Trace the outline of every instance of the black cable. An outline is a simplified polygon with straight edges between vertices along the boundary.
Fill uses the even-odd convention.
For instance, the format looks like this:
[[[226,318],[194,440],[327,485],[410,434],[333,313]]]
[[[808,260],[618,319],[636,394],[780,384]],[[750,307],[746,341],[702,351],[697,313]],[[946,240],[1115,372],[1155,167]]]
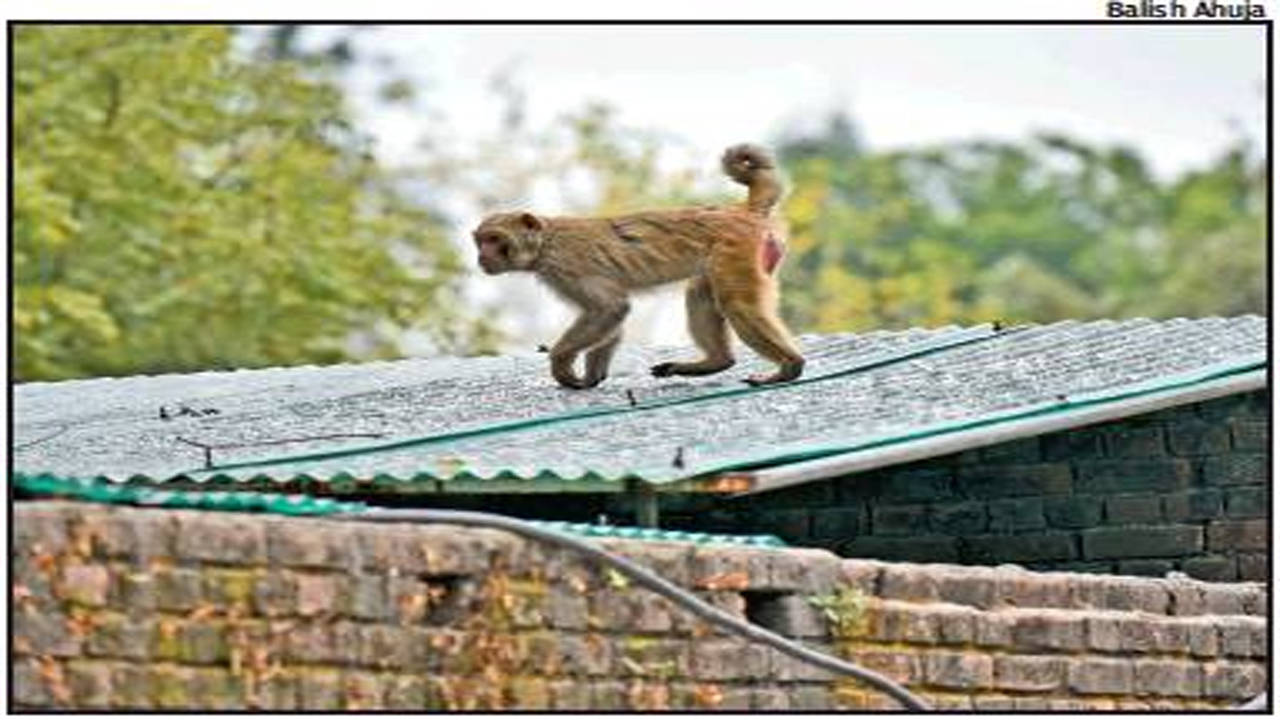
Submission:
[[[335,514],[326,517],[360,521],[448,523],[488,527],[506,530],[577,551],[621,572],[642,586],[667,598],[705,620],[751,640],[771,646],[788,655],[821,668],[862,680],[891,696],[910,710],[928,710],[933,709],[920,698],[899,684],[880,674],[849,662],[814,650],[708,604],[692,594],[628,559],[610,553],[586,541],[533,525],[512,517],[480,512],[420,509],[394,509],[372,508],[366,512]]]

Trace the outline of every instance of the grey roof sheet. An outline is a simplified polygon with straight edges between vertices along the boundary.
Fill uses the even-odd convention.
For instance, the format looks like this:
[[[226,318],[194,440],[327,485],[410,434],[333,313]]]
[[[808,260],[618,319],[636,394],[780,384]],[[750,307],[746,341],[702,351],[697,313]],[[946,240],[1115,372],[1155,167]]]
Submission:
[[[181,442],[237,446],[212,450],[215,465],[236,464],[219,473],[235,479],[304,477],[327,480],[337,477],[458,480],[515,479],[535,490],[541,481],[619,480],[628,476],[662,482],[799,450],[1054,402],[1062,397],[1110,390],[1221,364],[1256,359],[1266,351],[1266,320],[1255,315],[1232,318],[1067,322],[1031,327],[951,349],[836,377],[695,402],[631,412],[627,390],[642,404],[744,387],[739,379],[766,366],[743,350],[741,365],[721,375],[692,379],[654,379],[646,371],[651,363],[691,352],[683,348],[623,347],[610,378],[595,391],[563,391],[549,380],[545,355],[530,353],[498,357],[421,359],[320,367],[305,367],[25,384],[14,387],[14,466],[20,472],[162,480],[183,475],[204,479],[202,449]],[[801,337],[807,358],[806,379],[839,372],[871,359],[962,336],[967,331],[951,328]],[[614,408],[618,413],[341,457],[249,466],[244,463],[388,443],[504,422]],[[182,406],[204,414],[180,414],[161,420],[161,405],[172,413]],[[683,467],[672,464],[679,447]]]

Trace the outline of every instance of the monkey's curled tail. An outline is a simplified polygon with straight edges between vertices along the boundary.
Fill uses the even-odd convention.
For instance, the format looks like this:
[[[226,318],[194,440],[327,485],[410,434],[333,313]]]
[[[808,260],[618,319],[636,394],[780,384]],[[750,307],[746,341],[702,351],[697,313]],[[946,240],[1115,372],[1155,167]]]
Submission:
[[[727,148],[722,157],[722,168],[729,177],[739,183],[749,187],[747,206],[750,211],[767,216],[782,197],[782,186],[772,155],[762,147],[750,144],[740,144]]]

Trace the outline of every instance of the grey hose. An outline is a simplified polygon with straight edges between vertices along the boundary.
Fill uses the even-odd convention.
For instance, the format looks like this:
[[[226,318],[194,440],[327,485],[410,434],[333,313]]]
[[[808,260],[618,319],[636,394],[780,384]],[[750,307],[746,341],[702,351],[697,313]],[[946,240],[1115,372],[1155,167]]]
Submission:
[[[542,528],[508,516],[479,512],[443,510],[372,508],[364,512],[336,514],[327,517],[362,521],[451,523],[502,529],[568,548],[588,556],[623,573],[642,586],[668,598],[701,618],[751,640],[771,646],[792,657],[833,672],[854,677],[884,691],[910,710],[931,710],[930,706],[904,687],[880,674],[838,658],[818,652],[706,603],[690,593],[626,558],[609,553],[585,541],[554,531]]]

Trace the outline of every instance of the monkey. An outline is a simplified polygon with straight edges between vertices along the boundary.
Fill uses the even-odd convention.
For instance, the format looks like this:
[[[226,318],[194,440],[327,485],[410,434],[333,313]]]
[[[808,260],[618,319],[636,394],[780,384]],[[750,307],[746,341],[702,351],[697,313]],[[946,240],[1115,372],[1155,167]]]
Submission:
[[[622,325],[630,310],[629,293],[685,279],[687,328],[703,356],[697,360],[660,362],[649,369],[654,377],[707,375],[727,370],[735,364],[728,333],[730,327],[747,346],[779,367],[773,373],[748,376],[744,381],[754,386],[788,382],[801,376],[805,361],[778,314],[776,271],[784,252],[784,227],[773,213],[784,191],[772,156],[760,146],[739,143],[726,149],[720,165],[729,178],[748,187],[747,199],[739,205],[643,211],[611,217],[542,216],[529,212],[502,212],[483,218],[473,232],[479,266],[487,275],[531,271],[556,294],[581,312],[549,351],[551,377],[562,386],[573,389],[593,388],[607,377],[610,362],[620,342]],[[585,354],[584,373],[579,377],[574,367],[580,354]]]

